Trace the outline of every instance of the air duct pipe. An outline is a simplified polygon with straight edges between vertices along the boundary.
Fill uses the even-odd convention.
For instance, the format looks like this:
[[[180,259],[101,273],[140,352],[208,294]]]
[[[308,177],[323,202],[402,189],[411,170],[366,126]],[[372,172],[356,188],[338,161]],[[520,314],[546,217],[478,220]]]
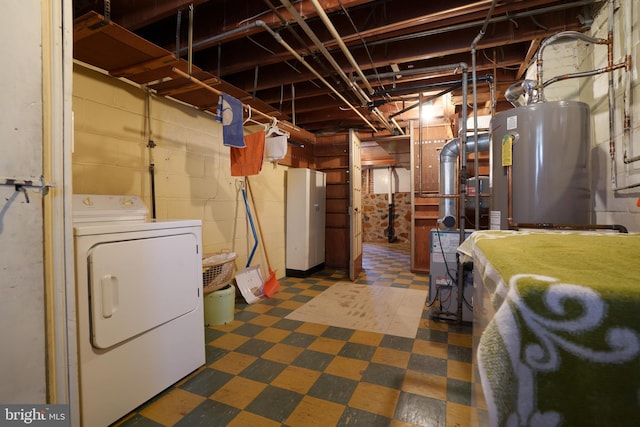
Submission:
[[[460,142],[459,138],[454,138],[445,144],[440,153],[440,167],[439,190],[440,199],[439,208],[439,212],[440,222],[448,228],[452,228],[456,226],[456,220],[458,192],[457,185],[457,173],[458,158],[460,155]],[[476,146],[475,140],[467,140],[464,144],[466,150],[472,150],[477,146],[479,152],[489,151],[490,147],[490,139],[488,135],[481,135]],[[478,190],[475,194],[479,194]]]

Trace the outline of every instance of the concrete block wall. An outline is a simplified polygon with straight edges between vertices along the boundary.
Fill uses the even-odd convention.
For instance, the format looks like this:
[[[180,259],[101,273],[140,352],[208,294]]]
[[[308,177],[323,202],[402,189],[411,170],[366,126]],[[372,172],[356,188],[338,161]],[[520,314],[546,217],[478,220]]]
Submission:
[[[143,89],[75,63],[74,70],[73,108],[74,112],[73,193],[78,194],[126,194],[142,196],[151,215],[151,180],[149,167],[152,156],[155,167],[156,218],[161,219],[200,219],[203,223],[203,249],[205,253],[231,250],[238,254],[237,267],[244,267],[254,242],[247,218],[244,202],[240,190],[243,178],[230,175],[229,148],[222,144],[222,128],[212,115],[168,99],[152,96],[150,103],[150,119],[151,138],[157,146],[152,150],[147,147],[149,136],[146,128],[147,94]],[[270,260],[279,277],[284,276],[285,266],[284,252],[285,214],[285,166],[265,163],[260,174],[250,178],[266,243],[261,241],[252,265],[260,264],[266,273],[266,262],[262,248],[267,247]],[[252,213],[255,222],[256,213]]]
[[[640,187],[624,190],[614,190],[640,183],[640,162],[624,165],[623,158],[625,151],[629,157],[640,155],[640,87],[638,83],[638,62],[640,51],[640,39],[638,28],[640,13],[637,1],[615,1],[614,24],[614,42],[613,59],[615,64],[621,62],[625,51],[624,15],[632,14],[631,50],[633,66],[630,73],[632,109],[631,126],[631,140],[628,146],[625,142],[623,127],[624,107],[624,70],[613,71],[615,95],[614,128],[614,139],[616,146],[616,152],[613,172],[616,178],[615,187],[612,183],[612,162],[609,152],[608,75],[604,74],[588,79],[587,84],[591,84],[592,97],[588,98],[589,90],[585,90],[583,94],[590,104],[593,117],[593,137],[592,141],[594,148],[592,152],[593,166],[593,184],[595,216],[598,223],[609,223],[623,224],[631,231],[640,232]],[[592,37],[607,38],[608,26],[608,5],[605,5],[595,19],[592,29]],[[592,67],[596,69],[607,65],[607,49],[604,47],[592,46]]]
[[[594,213],[594,222],[602,224],[623,224],[631,231],[640,233],[640,187],[627,190],[614,191],[611,178],[612,174],[612,163],[609,152],[608,73],[603,73],[595,76],[571,79],[557,82],[545,88],[545,99],[549,101],[566,100],[578,100],[589,104],[591,112],[592,156],[592,189]],[[633,68],[630,75],[632,79],[632,96],[631,143],[625,147],[623,131],[624,70],[613,71],[615,92],[614,137],[616,148],[615,168],[618,188],[640,183],[640,161],[626,166],[623,159],[625,148],[629,156],[640,156],[640,86],[638,82],[638,60],[640,52],[640,43],[638,24],[640,16],[639,7],[632,1],[615,1],[614,26],[614,63],[621,62],[624,55],[625,34],[623,24],[625,14],[632,13],[632,44]],[[596,45],[580,41],[561,41],[546,48],[543,55],[545,81],[555,76],[581,71],[596,70],[607,66],[607,49],[605,45]],[[606,39],[608,31],[608,6],[606,3],[595,17],[589,36]],[[534,61],[528,70],[526,78],[536,79],[536,66]],[[624,9],[631,4],[631,10]]]
[[[569,70],[579,70],[584,64],[584,43],[572,41],[561,40],[554,44],[548,46],[544,49],[543,56],[543,78],[545,81],[553,77],[565,74]],[[546,101],[572,100],[578,100],[580,94],[581,82],[577,79],[570,79],[557,82],[551,85],[544,91]],[[536,80],[536,57],[534,57],[532,64],[526,74],[526,79]]]

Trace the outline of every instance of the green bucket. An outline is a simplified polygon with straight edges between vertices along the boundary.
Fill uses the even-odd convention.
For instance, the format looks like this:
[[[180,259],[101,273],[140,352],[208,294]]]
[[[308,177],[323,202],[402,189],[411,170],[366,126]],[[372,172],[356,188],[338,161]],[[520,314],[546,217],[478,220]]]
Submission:
[[[208,293],[204,294],[204,312],[205,326],[218,325],[223,325],[229,323],[234,320],[235,298],[235,288],[231,283],[221,289]]]

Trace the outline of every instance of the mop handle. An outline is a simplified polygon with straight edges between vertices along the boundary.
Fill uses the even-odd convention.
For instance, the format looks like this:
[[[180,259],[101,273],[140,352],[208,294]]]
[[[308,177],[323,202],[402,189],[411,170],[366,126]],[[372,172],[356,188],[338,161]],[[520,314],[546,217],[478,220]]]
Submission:
[[[246,191],[243,186],[241,190],[242,192],[244,201],[249,221],[252,231],[254,239],[254,245],[252,249],[245,268],[248,268],[250,265],[257,248],[258,244],[258,240],[257,235],[251,214],[247,199]]]
[[[262,233],[262,229],[259,216],[258,211],[256,207],[255,201],[248,177],[247,176],[246,182],[249,193],[254,210],[256,215],[256,222],[258,226],[258,231],[260,234],[260,240],[263,242],[264,254],[267,264],[269,270],[271,270],[271,266],[267,252],[264,238]]]

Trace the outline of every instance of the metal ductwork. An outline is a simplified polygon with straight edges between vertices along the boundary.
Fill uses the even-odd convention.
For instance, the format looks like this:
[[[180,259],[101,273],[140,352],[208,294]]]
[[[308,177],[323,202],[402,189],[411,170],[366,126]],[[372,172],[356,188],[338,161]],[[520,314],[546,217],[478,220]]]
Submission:
[[[440,168],[439,191],[440,196],[439,211],[440,221],[448,228],[453,228],[457,222],[456,218],[458,202],[457,203],[458,187],[457,172],[458,158],[460,154],[460,138],[454,138],[445,144],[440,153]],[[489,151],[490,147],[490,138],[488,134],[478,136],[477,152]],[[475,139],[467,139],[465,143],[465,152],[473,152],[475,149]]]
[[[515,83],[506,90],[504,95],[508,102],[510,102],[514,107],[518,107],[523,106],[528,104],[536,88],[536,81],[527,79],[523,81]]]

